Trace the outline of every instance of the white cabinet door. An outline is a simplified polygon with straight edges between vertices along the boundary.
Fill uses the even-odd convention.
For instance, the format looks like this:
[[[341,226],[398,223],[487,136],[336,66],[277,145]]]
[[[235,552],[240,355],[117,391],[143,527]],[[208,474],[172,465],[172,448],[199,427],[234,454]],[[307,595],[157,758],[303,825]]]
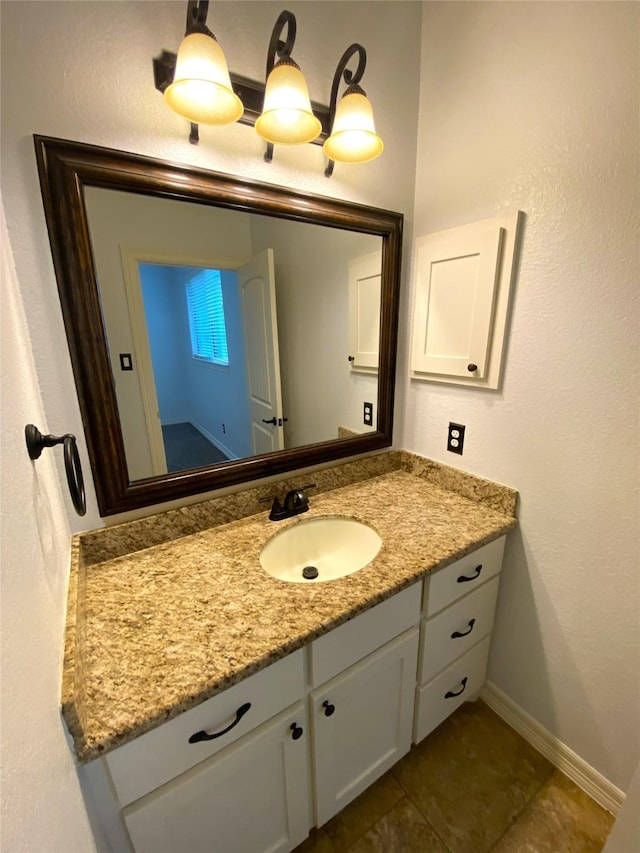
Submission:
[[[281,715],[217,755],[203,762],[125,809],[124,816],[136,853],[272,853],[290,851],[308,835],[310,823],[308,773],[308,734],[304,707],[301,703],[290,711]]]
[[[411,367],[413,371],[459,377],[485,378],[492,327],[494,298],[499,268],[500,252],[504,230],[490,222],[425,236],[416,240],[415,259],[415,287],[414,320]]]
[[[509,308],[517,271],[517,255],[521,242],[524,213],[506,213],[487,220],[418,238],[415,242],[413,266],[413,335],[410,377],[415,380],[466,385],[479,388],[498,389],[502,380]]]
[[[311,694],[316,796],[316,822],[319,827],[350,802],[403,756],[410,749],[418,644],[418,630],[413,628]]]
[[[382,252],[375,252],[349,262],[349,340],[351,369],[357,371],[374,372],[378,371],[381,286]]]

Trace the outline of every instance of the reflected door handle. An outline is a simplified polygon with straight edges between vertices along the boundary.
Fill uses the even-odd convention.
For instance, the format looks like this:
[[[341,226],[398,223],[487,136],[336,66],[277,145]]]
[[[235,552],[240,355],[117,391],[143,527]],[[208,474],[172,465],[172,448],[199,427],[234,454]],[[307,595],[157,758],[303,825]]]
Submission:
[[[284,422],[285,423],[288,422],[288,418],[284,417],[278,419],[278,426],[282,426]]]
[[[275,416],[270,419],[262,419],[262,422],[266,424],[271,424],[275,426],[277,425],[277,420]]]

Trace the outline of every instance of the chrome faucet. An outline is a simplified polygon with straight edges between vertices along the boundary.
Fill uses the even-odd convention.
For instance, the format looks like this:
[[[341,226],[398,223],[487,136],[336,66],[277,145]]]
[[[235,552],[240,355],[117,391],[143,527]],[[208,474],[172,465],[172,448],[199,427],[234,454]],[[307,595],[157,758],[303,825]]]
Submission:
[[[268,496],[259,500],[262,502],[273,500],[273,502],[269,516],[269,520],[278,521],[287,519],[308,511],[309,507],[309,500],[305,490],[315,487],[315,483],[311,483],[299,488],[293,489],[287,492],[281,505],[279,497]]]

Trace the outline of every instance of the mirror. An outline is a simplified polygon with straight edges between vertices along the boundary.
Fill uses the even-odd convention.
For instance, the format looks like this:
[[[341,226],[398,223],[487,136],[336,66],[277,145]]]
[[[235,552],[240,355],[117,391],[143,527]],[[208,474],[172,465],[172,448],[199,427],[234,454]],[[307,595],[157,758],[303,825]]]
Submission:
[[[35,136],[38,167],[61,302],[100,511],[106,515],[385,447],[391,445],[402,215],[94,146]],[[364,403],[371,404],[372,424],[363,424]]]
[[[339,430],[372,431],[374,426],[363,426],[363,401],[376,402],[381,260],[381,237],[312,224],[87,186],[85,199],[103,317],[130,479],[134,480],[339,438]],[[361,354],[364,344],[350,346],[350,338],[363,339],[376,362],[367,368],[352,353]]]

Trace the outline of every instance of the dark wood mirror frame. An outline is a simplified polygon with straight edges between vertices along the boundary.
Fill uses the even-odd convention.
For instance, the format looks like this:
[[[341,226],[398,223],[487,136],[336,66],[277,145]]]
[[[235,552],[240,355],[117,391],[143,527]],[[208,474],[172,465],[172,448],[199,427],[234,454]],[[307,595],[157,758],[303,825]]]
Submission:
[[[119,151],[36,135],[34,140],[44,206],[63,315],[100,513],[105,516],[383,448],[392,442],[402,232],[403,214],[294,191],[289,189]],[[360,436],[331,440],[201,468],[133,481],[129,479],[123,439],[98,290],[84,196],[87,185],[215,206],[381,236],[383,245],[377,413],[377,430]]]

